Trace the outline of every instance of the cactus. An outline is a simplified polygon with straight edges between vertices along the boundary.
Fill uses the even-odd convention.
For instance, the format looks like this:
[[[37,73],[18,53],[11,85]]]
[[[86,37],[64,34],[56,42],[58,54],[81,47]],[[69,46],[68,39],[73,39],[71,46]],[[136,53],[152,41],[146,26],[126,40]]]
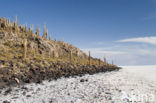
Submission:
[[[101,61],[102,60],[98,59],[99,67],[101,65]]]
[[[45,40],[47,38],[47,34],[48,30],[46,32],[46,25],[44,23],[44,27],[43,36],[42,36]]]
[[[18,26],[18,20],[16,15],[15,18],[15,22]]]
[[[89,65],[91,65],[91,54],[89,50],[89,54],[88,61]]]
[[[107,64],[107,61],[105,56],[104,59],[104,64]]]
[[[23,59],[25,60],[26,59],[27,47],[27,39],[24,39],[23,46],[24,46]]]
[[[31,35],[33,35],[33,23],[32,26],[30,28]]]
[[[51,40],[51,34],[49,34],[49,40]]]
[[[23,34],[25,31],[25,26],[23,24],[22,29]]]
[[[38,29],[38,35],[40,35],[40,26]]]
[[[47,28],[46,35],[46,40],[48,35],[48,30]]]
[[[15,26],[15,30],[18,34],[19,29],[18,31],[19,28],[18,27],[18,20],[16,15],[15,19],[14,28]]]
[[[11,26],[10,19],[8,19],[8,25]]]
[[[56,43],[56,38],[54,40]]]
[[[27,24],[25,24],[25,30],[23,31],[27,32]]]
[[[6,22],[6,26],[8,29],[9,25],[9,19],[7,19]]]
[[[32,31],[33,33],[33,23],[31,29]]]
[[[72,63],[72,51],[70,51],[70,63]]]
[[[39,36],[40,34],[40,28],[37,27],[36,29],[36,33],[35,34]]]
[[[46,25],[44,23],[44,31],[42,32],[46,33]]]
[[[55,51],[52,51],[52,55],[54,59],[55,57]]]

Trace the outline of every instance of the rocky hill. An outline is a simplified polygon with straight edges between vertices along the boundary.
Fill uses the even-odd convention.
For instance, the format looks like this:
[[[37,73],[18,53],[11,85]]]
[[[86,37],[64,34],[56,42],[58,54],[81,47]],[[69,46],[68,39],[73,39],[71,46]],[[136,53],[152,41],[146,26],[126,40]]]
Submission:
[[[0,88],[5,88],[3,87],[10,86],[25,83],[35,82],[39,83],[43,80],[48,79],[56,79],[63,76],[67,77],[69,76],[85,74],[87,73],[92,74],[92,73],[110,71],[119,69],[118,67],[112,64],[108,64],[105,59],[105,61],[104,62],[98,59],[94,58],[93,59],[90,55],[86,55],[84,52],[70,44],[66,43],[63,41],[56,41],[56,39],[52,40],[49,34],[49,38],[48,36],[48,32],[45,25],[44,26],[44,31],[42,37],[40,35],[40,28],[36,28],[36,30],[34,30],[32,25],[29,29],[26,25],[18,25],[17,17],[12,23],[9,19],[1,18],[0,19]]]

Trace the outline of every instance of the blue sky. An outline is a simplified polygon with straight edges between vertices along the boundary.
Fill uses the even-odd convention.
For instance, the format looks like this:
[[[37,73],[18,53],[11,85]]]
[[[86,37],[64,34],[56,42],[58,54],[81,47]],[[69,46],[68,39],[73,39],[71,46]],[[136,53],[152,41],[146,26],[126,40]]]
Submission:
[[[156,0],[13,0],[15,1],[7,0],[2,0],[1,2],[0,13],[2,17],[11,18],[9,19],[14,20],[14,16],[18,16],[19,24],[23,24],[27,23],[29,25],[33,24],[35,27],[39,25],[42,29],[45,22],[48,30],[52,37],[52,39],[56,38],[58,40],[63,40],[76,46],[80,48],[87,53],[90,49],[92,56],[103,59],[103,55],[107,57],[109,62],[113,59],[116,64],[121,65],[152,65],[156,64],[156,18]]]

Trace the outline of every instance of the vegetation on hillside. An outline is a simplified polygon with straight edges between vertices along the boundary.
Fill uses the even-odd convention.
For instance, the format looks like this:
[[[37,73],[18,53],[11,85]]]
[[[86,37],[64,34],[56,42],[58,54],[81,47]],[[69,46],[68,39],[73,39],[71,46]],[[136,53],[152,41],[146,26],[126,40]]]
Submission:
[[[108,64],[106,59],[105,57],[103,61],[99,59],[93,58],[92,59],[90,51],[88,55],[87,55],[79,49],[70,44],[66,43],[63,41],[56,41],[56,39],[52,40],[50,34],[48,34],[48,30],[46,29],[46,25],[44,25],[43,35],[41,36],[40,32],[40,28],[36,28],[36,31],[34,31],[33,25],[28,28],[27,25],[18,25],[18,23],[17,16],[15,20],[16,21],[10,22],[10,19],[0,18],[0,83],[6,84],[8,85],[13,84],[17,84],[17,80],[22,83],[29,82],[35,82],[50,78],[57,78],[63,76],[68,76],[88,73],[92,74],[93,73],[105,71],[109,71],[117,69],[118,67],[113,64]]]

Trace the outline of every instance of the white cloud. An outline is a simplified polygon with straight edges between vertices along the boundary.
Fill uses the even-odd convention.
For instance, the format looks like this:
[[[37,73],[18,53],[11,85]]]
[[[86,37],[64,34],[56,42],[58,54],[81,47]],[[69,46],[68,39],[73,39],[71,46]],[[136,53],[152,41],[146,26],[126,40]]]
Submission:
[[[84,49],[81,49],[86,53],[88,53],[89,50],[92,54],[99,54],[102,55],[100,54],[105,55],[114,55],[123,54],[125,52],[117,51],[109,51],[104,49],[106,48],[88,48]]]
[[[117,44],[113,45],[109,47],[97,48],[98,47],[93,48],[89,48],[81,49],[88,54],[88,51],[91,51],[91,56],[98,58],[101,58],[103,60],[104,55],[107,59],[110,64],[113,59],[114,61],[114,63],[118,65],[151,65],[155,64],[156,58],[156,48],[153,46],[148,45],[150,46],[148,46],[143,44],[139,45],[133,44],[134,45],[128,44],[129,45],[124,44],[126,45],[121,44]]]
[[[132,38],[120,40],[116,41],[118,42],[132,42],[145,43],[156,45],[156,37],[139,37],[137,38]]]
[[[128,43],[130,44],[124,43],[116,43],[116,42],[111,43],[106,42],[105,44],[110,44],[108,45],[101,45],[101,48],[95,47],[91,48],[87,48],[83,49],[82,50],[88,54],[88,51],[91,51],[91,56],[94,57],[103,59],[104,55],[106,57],[109,63],[111,63],[112,60],[114,60],[114,63],[118,65],[155,65],[156,57],[156,36],[150,36],[152,37],[147,37],[129,38],[116,41],[119,42],[134,42],[134,44]],[[103,42],[99,42],[96,44],[103,44]],[[143,43],[141,44],[135,44],[137,43]],[[146,45],[148,44],[153,44],[151,45]]]

